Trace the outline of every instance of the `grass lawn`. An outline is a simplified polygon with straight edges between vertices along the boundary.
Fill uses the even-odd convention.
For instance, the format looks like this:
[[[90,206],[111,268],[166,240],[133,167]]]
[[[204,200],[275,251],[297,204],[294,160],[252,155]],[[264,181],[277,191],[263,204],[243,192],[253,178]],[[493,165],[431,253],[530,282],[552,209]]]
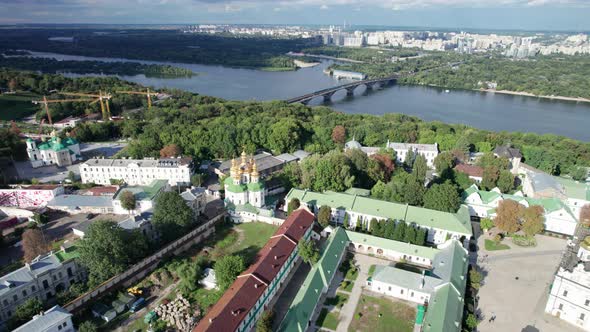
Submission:
[[[496,244],[493,240],[487,239],[486,238],[484,246],[486,250],[491,251],[502,250],[506,250],[511,248],[508,245],[500,243],[501,244]]]
[[[317,320],[316,321],[316,325],[319,326],[329,329],[334,330],[336,330],[339,322],[338,315],[339,314],[332,312],[328,312],[327,308],[323,308],[320,313]]]
[[[31,100],[39,98],[39,96],[32,94],[22,92],[24,93],[8,94],[4,94],[0,95],[0,120],[19,120],[23,118],[33,114],[40,110],[40,106],[32,104]]]
[[[236,254],[241,255],[246,258],[247,265],[252,262],[258,252],[266,243],[278,228],[277,226],[259,222],[254,222],[250,223],[245,223],[226,228],[220,231],[213,245],[214,249],[211,254],[213,259],[217,259],[226,255]]]
[[[345,280],[341,283],[339,289],[344,291],[351,292],[354,286],[354,282],[353,281]]]
[[[387,299],[368,296],[363,294],[360,299],[355,310],[354,317],[349,327],[349,332],[363,331],[380,332],[409,332],[413,331],[414,323],[416,312],[415,308],[401,302],[393,302]]]

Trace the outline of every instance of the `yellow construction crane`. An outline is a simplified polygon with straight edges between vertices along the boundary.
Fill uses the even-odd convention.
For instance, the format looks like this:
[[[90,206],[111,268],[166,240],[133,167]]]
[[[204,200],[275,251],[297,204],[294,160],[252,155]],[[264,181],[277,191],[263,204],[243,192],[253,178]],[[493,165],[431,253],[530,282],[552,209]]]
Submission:
[[[48,105],[52,103],[76,102],[90,101],[97,102],[95,101],[97,100],[88,98],[74,99],[64,99],[48,100],[45,95],[44,97],[43,95],[43,100],[33,100],[32,103],[38,105],[36,104],[41,104],[44,106],[47,116],[50,125],[53,125],[52,119],[49,110]]]
[[[99,91],[99,94],[78,93],[70,92],[58,92],[62,95],[72,96],[91,97],[96,98],[89,104],[93,104],[100,101],[101,111],[103,116],[103,120],[109,120],[111,117],[110,109],[109,105],[109,101],[112,97],[110,94]],[[106,109],[105,107],[106,104]]]
[[[151,108],[152,106],[151,96],[157,96],[158,93],[154,92],[150,92],[150,90],[148,87],[147,92],[135,91],[116,91],[116,93],[121,94],[126,94],[143,95],[147,96],[148,106],[148,108]]]

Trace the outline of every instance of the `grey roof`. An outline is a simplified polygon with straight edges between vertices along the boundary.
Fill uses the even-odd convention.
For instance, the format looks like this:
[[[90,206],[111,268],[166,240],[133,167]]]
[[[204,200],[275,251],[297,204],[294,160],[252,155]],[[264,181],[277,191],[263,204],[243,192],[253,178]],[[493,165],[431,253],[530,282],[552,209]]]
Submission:
[[[522,158],[522,155],[519,149],[513,148],[509,146],[505,145],[501,146],[497,146],[494,150],[493,153],[498,156],[507,158],[511,159],[512,158]]]
[[[528,175],[529,178],[534,191],[537,192],[548,190],[552,190],[561,195],[565,195],[563,186],[553,177],[546,173],[542,172],[529,172]]]
[[[291,154],[287,153],[284,153],[277,156],[275,157],[280,160],[281,160],[286,163],[294,161],[297,161],[298,159],[297,157]]]
[[[19,327],[12,331],[14,332],[37,332],[48,331],[50,327],[67,320],[73,315],[58,305],[57,305],[46,311],[44,314],[34,316],[30,321]]]
[[[90,166],[119,167],[127,167],[132,164],[135,164],[140,167],[160,167],[164,168],[169,167],[177,167],[183,165],[187,165],[192,162],[192,158],[188,157],[183,157],[181,158],[173,158],[151,159],[108,159],[96,158],[90,159],[83,164]]]
[[[424,275],[417,273],[394,267],[378,265],[375,269],[372,280],[396,285],[418,291],[429,293],[433,292],[435,287],[444,283],[444,281],[435,277]],[[425,282],[421,288],[423,280]]]
[[[10,273],[0,277],[0,296],[6,293],[11,289],[14,289],[27,284],[31,282],[41,274],[53,269],[59,268],[62,264],[54,254],[50,253],[36,258],[29,264],[23,267]]]
[[[345,149],[361,149],[362,147],[362,145],[357,141],[353,138],[353,139],[345,143]]]
[[[423,151],[438,152],[438,146],[435,142],[435,144],[423,144],[407,143],[389,142],[386,146],[387,148],[391,148],[395,150],[396,151],[413,149],[411,150]]]
[[[118,223],[118,226],[124,229],[129,230],[140,229],[143,224],[148,223],[151,218],[149,218],[145,215],[141,214],[143,215],[137,215],[131,216],[128,218]]]
[[[186,190],[179,195],[186,201],[192,202],[193,201],[198,197],[206,193],[206,189],[202,187],[193,187],[191,188]]]
[[[302,160],[306,158],[311,154],[303,150],[298,150],[296,151],[292,154],[300,160]]]
[[[277,158],[268,153],[263,153],[258,154],[253,156],[253,158],[256,162],[258,171],[263,172],[268,169],[275,167],[284,163],[285,162]],[[218,169],[223,173],[229,172],[231,165],[231,159],[223,162],[219,165]]]
[[[75,195],[61,195],[57,196],[47,204],[48,207],[57,206],[66,206],[70,208],[83,207],[112,207],[112,201],[113,201],[111,197],[103,196],[76,195]]]
[[[77,230],[85,234],[88,230],[93,222],[92,220],[86,220],[72,227],[73,230]]]

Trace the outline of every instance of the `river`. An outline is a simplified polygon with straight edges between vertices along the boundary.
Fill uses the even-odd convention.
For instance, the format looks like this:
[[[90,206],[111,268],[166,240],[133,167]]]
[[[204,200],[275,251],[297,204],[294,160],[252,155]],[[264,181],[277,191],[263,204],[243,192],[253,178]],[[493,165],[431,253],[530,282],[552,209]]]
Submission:
[[[444,89],[420,86],[394,85],[379,90],[365,91],[364,87],[356,88],[354,97],[347,98],[344,91],[340,91],[332,97],[333,101],[327,105],[346,113],[361,113],[370,114],[401,113],[418,117],[428,121],[436,120],[448,123],[460,123],[479,128],[496,131],[514,131],[555,134],[590,142],[590,103],[563,101],[539,98],[474,91],[451,90],[447,93]],[[179,78],[167,79],[146,77],[141,75],[119,77],[126,80],[158,88],[176,88],[232,100],[263,100],[286,99],[329,87],[344,84],[344,80],[337,81],[322,72],[332,62],[324,62],[317,66],[289,72],[267,72],[258,70],[205,65],[77,56],[37,52],[31,52],[36,57],[49,57],[61,60],[91,60],[111,62],[129,61],[150,64],[168,64],[190,69],[199,74],[190,78]],[[323,103],[320,97],[309,104],[318,105]],[[75,77],[87,75],[67,74]]]

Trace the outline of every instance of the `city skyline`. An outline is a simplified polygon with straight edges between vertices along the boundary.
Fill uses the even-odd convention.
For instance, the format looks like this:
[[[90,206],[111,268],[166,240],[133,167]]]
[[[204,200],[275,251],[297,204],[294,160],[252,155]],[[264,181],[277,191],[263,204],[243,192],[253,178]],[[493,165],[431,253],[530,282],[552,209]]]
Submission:
[[[170,0],[152,1],[140,0],[129,2],[108,0],[99,2],[87,0],[62,0],[46,4],[36,0],[0,1],[0,24],[38,23],[93,24],[182,24],[199,23],[270,24],[332,24],[373,25],[408,27],[467,29],[590,31],[590,3],[582,0],[504,0],[494,3],[481,0],[472,1],[462,0],[395,0],[383,1],[335,0],[321,1],[313,0],[279,1],[260,0],[252,1],[220,0]]]

